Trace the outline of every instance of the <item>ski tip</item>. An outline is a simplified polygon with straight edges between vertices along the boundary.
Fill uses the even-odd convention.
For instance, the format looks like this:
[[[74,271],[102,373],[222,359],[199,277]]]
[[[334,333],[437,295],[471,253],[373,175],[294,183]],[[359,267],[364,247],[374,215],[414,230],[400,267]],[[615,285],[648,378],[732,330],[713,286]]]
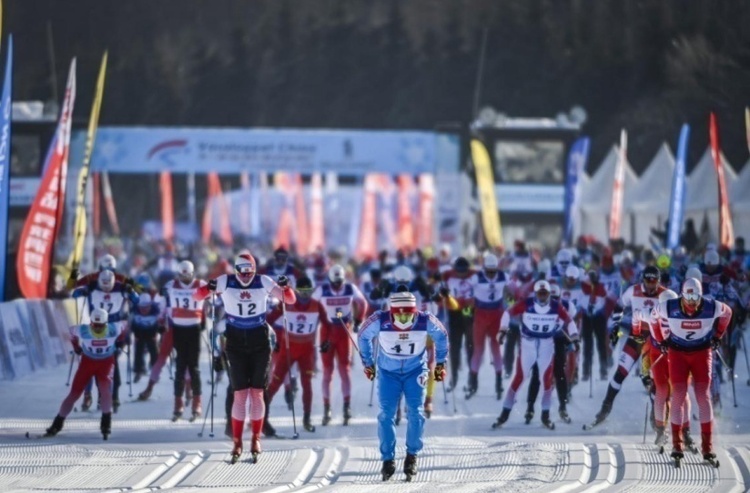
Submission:
[[[209,433],[209,437],[212,438],[214,437],[214,433]]]
[[[25,434],[25,438],[29,439],[30,437],[30,433],[27,431]]]
[[[292,437],[294,439],[298,439],[299,437],[299,433],[295,432]]]

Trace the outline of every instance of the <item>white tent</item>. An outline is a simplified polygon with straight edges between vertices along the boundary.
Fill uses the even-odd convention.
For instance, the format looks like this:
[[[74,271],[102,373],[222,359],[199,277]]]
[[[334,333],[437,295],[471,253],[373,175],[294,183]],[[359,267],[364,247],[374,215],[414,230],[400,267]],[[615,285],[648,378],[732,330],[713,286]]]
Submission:
[[[614,144],[607,156],[593,175],[583,188],[580,208],[581,218],[581,234],[590,235],[605,243],[608,241],[609,217],[613,194],[614,176],[618,157],[619,147]],[[621,226],[622,237],[629,242],[633,240],[632,226],[628,221],[624,206],[630,202],[630,197],[636,190],[638,182],[637,176],[628,162],[625,162],[625,171],[623,206],[623,222]]]
[[[697,232],[700,236],[704,217],[708,217],[709,241],[714,242],[718,241],[719,228],[718,189],[718,179],[709,147],[696,166],[687,178],[686,207],[685,220],[692,219]],[[737,175],[722,153],[721,156],[728,193],[736,186]]]
[[[742,236],[747,240],[750,236],[750,159],[742,169],[732,187],[730,187],[730,205],[732,212],[735,236]]]
[[[671,199],[671,187],[675,164],[675,159],[668,145],[663,143],[640,178],[638,188],[630,195],[624,209],[633,222],[634,226],[634,243],[641,245],[649,245],[651,236],[650,229],[664,230],[666,220],[668,219]]]

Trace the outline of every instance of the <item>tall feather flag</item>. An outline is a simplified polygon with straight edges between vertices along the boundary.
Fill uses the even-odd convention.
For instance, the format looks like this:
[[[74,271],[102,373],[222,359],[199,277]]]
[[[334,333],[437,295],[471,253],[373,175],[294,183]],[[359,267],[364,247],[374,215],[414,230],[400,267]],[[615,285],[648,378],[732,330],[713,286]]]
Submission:
[[[686,166],[687,150],[690,131],[690,126],[684,123],[681,129],[678,143],[676,165],[673,174],[671,197],[669,216],[669,229],[667,232],[667,248],[674,250],[680,245],[680,232],[684,214],[686,193]]]
[[[312,253],[319,249],[325,249],[325,243],[324,213],[323,204],[323,182],[321,172],[314,172],[311,177],[311,187],[310,194],[311,198],[310,211],[310,220],[309,253]]]
[[[435,187],[434,176],[429,173],[423,173],[419,175],[419,187],[418,238],[417,245],[421,248],[425,248],[433,244],[433,235]]]
[[[399,248],[408,251],[414,250],[414,239],[415,235],[411,199],[413,194],[414,184],[412,176],[406,174],[402,174],[397,177],[398,189],[398,240],[397,244]]]
[[[109,179],[108,172],[102,172],[102,189],[105,206],[112,231],[115,236],[120,236],[120,231],[113,196]]]
[[[0,105],[0,302],[5,300],[5,282],[8,235],[9,191],[10,167],[11,133],[12,99],[12,80],[13,48],[12,36],[9,36],[4,80]],[[1,23],[1,1],[0,3],[0,27]]]
[[[278,223],[274,244],[275,248],[283,247],[287,249],[291,248],[294,241],[294,224],[295,220],[294,211],[294,201],[295,197],[294,186],[290,173],[281,172],[277,172],[274,177],[274,182],[276,187],[282,195],[283,204]]]
[[[78,180],[76,208],[76,216],[73,234],[74,246],[67,263],[68,268],[72,271],[77,270],[82,259],[87,225],[85,203],[87,180],[97,132],[105,81],[108,53],[105,52],[102,59],[96,85],[96,89],[89,120],[83,161]]]
[[[746,107],[745,110],[745,117],[746,135],[746,139],[749,153],[750,151],[750,108]]]
[[[713,161],[717,172],[719,197],[719,209],[720,241],[721,245],[732,248],[734,242],[734,234],[732,218],[730,209],[723,164],[721,156],[718,126],[715,115],[712,111],[710,115],[710,138]]]
[[[31,206],[20,237],[16,264],[19,288],[25,298],[46,298],[55,241],[63,209],[68,162],[73,105],[75,100],[76,86],[76,60],[72,59],[62,109],[53,141],[54,151],[48,153],[49,163],[45,164],[44,171],[38,191]]]
[[[297,252],[300,254],[311,253],[312,247],[309,238],[309,228],[306,205],[303,190],[302,174],[296,173],[291,176],[291,181],[294,191],[295,219],[296,229],[295,227]]]
[[[229,208],[222,191],[219,176],[215,171],[207,174],[208,184],[208,197],[206,207],[206,212],[209,216],[208,225],[208,236],[210,236],[212,218],[214,213],[218,213],[219,217],[219,239],[226,245],[232,245],[233,241],[229,215]],[[206,233],[206,217],[204,214],[204,229],[203,233],[204,241],[208,240]]]
[[[101,180],[99,171],[92,173],[92,188],[93,192],[92,201],[92,229],[94,237],[98,238],[101,233],[101,203],[100,196]]]
[[[366,174],[364,182],[364,191],[359,232],[355,256],[360,260],[369,259],[375,259],[377,252],[377,231],[376,220],[377,196],[379,176],[374,174]]]
[[[574,142],[570,149],[568,157],[564,209],[565,226],[564,235],[564,239],[567,245],[572,245],[574,232],[577,228],[578,213],[581,191],[582,176],[585,170],[590,148],[590,139],[587,137],[581,137]]]
[[[164,241],[171,242],[174,237],[174,209],[171,172],[163,171],[160,174],[160,186],[161,208],[162,229]]]
[[[478,139],[471,139],[471,155],[475,170],[480,202],[483,228],[485,237],[489,247],[494,248],[503,246],[502,232],[500,216],[496,201],[492,164],[488,153],[484,145]]]
[[[245,171],[240,173],[241,197],[241,206],[239,207],[240,229],[241,233],[246,237],[250,237],[250,219],[251,197],[251,183],[249,173]]]
[[[620,144],[614,177],[613,194],[610,213],[609,238],[611,240],[619,239],[622,219],[622,211],[624,192],[624,183],[625,165],[627,158],[627,133],[623,128],[620,135]]]

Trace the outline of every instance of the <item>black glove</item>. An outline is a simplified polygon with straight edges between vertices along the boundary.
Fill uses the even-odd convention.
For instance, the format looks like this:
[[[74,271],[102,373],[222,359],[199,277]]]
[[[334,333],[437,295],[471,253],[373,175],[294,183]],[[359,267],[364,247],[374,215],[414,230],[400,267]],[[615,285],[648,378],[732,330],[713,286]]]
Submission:
[[[444,379],[446,375],[446,371],[444,363],[437,363],[435,366],[434,371],[433,378],[434,376],[434,381],[438,382],[442,382]]]
[[[330,348],[330,341],[327,340],[322,343],[321,344],[319,350],[320,353],[326,353]]]
[[[442,286],[438,291],[441,297],[446,298],[450,296],[450,290],[446,287]]]
[[[217,283],[216,279],[212,279],[208,281],[207,286],[210,291],[215,291],[217,287]]]
[[[81,355],[83,351],[81,347],[79,346],[75,346],[73,350],[74,350],[75,354],[80,355]]]
[[[711,347],[713,350],[717,350],[720,348],[721,344],[721,340],[719,337],[713,336],[711,339]]]
[[[218,356],[214,356],[212,362],[212,368],[214,372],[220,372],[224,370],[222,357]]]
[[[668,353],[669,345],[668,340],[666,340],[661,344],[659,345],[659,349],[661,353],[665,355]]]
[[[360,328],[361,322],[356,322],[356,320],[353,324],[352,329],[353,333],[358,333]]]
[[[163,334],[164,333],[166,329],[164,325],[162,324],[157,324],[157,331],[159,334]]]
[[[619,328],[616,328],[610,332],[610,342],[613,347],[617,345],[619,338],[621,335]]]
[[[289,279],[284,275],[280,275],[277,280],[277,284],[282,288],[289,286]]]
[[[576,353],[580,352],[580,340],[578,339],[574,339],[570,342],[573,346],[573,348]]]

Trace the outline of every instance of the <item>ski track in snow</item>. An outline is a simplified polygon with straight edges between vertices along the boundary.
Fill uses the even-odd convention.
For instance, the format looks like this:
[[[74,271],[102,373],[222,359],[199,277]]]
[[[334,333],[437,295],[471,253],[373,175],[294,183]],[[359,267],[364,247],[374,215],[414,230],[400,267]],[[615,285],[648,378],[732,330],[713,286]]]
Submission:
[[[61,492],[84,491],[172,491],[195,492],[207,488],[216,493],[242,491],[277,492],[295,491],[410,492],[552,492],[607,491],[660,492],[748,491],[750,487],[750,396],[745,368],[738,365],[736,382],[739,407],[733,408],[730,381],[722,385],[723,408],[717,414],[714,444],[722,467],[715,469],[703,463],[702,458],[688,452],[680,470],[673,467],[669,459],[670,445],[663,456],[658,453],[650,425],[642,443],[647,396],[636,374],[626,380],[607,421],[587,432],[580,428],[593,420],[606,390],[607,381],[593,381],[593,397],[589,399],[589,382],[579,383],[567,408],[573,420],[569,425],[558,420],[555,395],[551,414],[558,428],[553,431],[541,427],[540,394],[533,422],[525,426],[526,384],[522,387],[510,419],[500,430],[489,429],[502,407],[493,394],[494,373],[487,360],[480,371],[479,392],[468,402],[460,391],[454,396],[457,413],[453,414],[453,393],[445,404],[442,384],[435,387],[433,417],[428,419],[416,477],[408,484],[402,474],[406,418],[398,428],[397,471],[387,484],[381,481],[379,443],[377,437],[377,391],[373,407],[369,407],[370,385],[354,362],[352,407],[355,415],[348,427],[342,426],[339,381],[335,376],[332,397],[333,423],[321,427],[320,375],[314,377],[313,434],[302,429],[300,395],[296,401],[298,440],[263,439],[259,463],[251,464],[246,453],[235,466],[228,463],[231,442],[223,435],[226,381],[218,383],[213,438],[209,437],[210,419],[202,437],[197,437],[204,421],[171,423],[172,385],[166,369],[149,402],[129,402],[145,387],[146,378],[133,385],[133,397],[128,397],[128,384],[121,385],[122,407],[113,417],[112,434],[107,442],[100,439],[98,412],[72,412],[59,436],[47,439],[25,439],[24,434],[39,435],[48,427],[68,389],[64,384],[68,367],[41,371],[18,380],[0,383],[0,492],[52,490]],[[279,432],[292,437],[292,418],[279,391],[271,407],[271,422]],[[692,421],[693,434],[699,444],[699,422]],[[208,402],[210,385],[204,385],[204,413]],[[210,367],[205,359],[202,366],[204,382]],[[465,370],[459,374],[459,389],[467,378]]]

